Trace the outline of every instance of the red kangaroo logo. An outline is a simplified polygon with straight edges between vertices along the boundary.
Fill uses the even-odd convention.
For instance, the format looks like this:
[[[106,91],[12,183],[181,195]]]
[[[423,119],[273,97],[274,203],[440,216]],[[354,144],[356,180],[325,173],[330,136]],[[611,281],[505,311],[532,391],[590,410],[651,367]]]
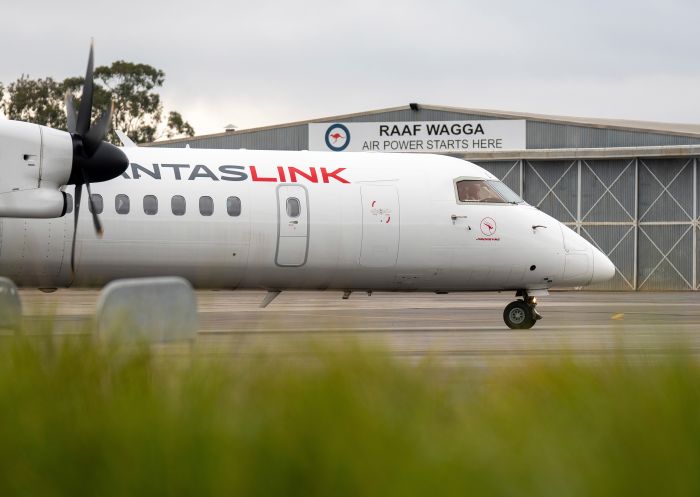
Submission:
[[[340,139],[345,138],[344,135],[341,134],[337,132],[330,135],[330,138],[332,138],[334,143],[335,143]]]
[[[481,230],[484,235],[489,236],[493,235],[496,230],[496,221],[489,217],[487,217],[481,220]]]

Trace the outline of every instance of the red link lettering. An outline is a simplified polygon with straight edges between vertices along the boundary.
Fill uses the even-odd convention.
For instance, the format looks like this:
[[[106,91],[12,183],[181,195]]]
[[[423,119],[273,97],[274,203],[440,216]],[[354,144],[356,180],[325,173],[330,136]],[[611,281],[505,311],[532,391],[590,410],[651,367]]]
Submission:
[[[331,172],[327,172],[326,168],[321,168],[322,179],[324,183],[329,183],[330,178],[334,179],[341,183],[346,183],[344,184],[351,183],[338,175],[346,169],[344,168],[339,168]]]
[[[261,177],[258,176],[255,166],[250,166],[251,176],[252,181],[269,182],[277,182],[277,178]]]

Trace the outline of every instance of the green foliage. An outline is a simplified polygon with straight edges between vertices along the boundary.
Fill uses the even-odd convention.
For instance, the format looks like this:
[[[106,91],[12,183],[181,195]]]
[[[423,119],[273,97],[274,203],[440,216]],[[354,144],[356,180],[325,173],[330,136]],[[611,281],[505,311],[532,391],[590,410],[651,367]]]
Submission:
[[[580,365],[569,361],[535,362],[503,370],[480,372],[441,368],[435,365],[409,366],[382,353],[345,344],[343,350],[310,348],[290,359],[272,355],[230,356],[225,360],[200,357],[169,358],[144,348],[118,349],[97,346],[91,341],[64,342],[19,340],[2,343],[0,354],[0,495],[116,495],[369,496],[576,496],[607,495],[622,496],[697,495],[700,491],[700,370],[695,363],[680,356],[629,363],[622,356],[598,365]]]
[[[163,110],[159,95],[152,90],[164,85],[164,72],[146,64],[136,64],[119,60],[108,67],[103,65],[95,70],[95,79],[101,82],[103,86],[113,97],[115,104],[115,110],[114,123],[116,128],[125,131],[129,137],[138,143],[155,141],[157,129],[161,122]]]
[[[170,139],[178,136],[187,136],[189,137],[194,136],[195,132],[191,125],[185,121],[180,113],[175,111],[171,111],[168,116],[167,124],[166,137]]]
[[[108,139],[114,143],[119,143],[114,130],[122,130],[136,143],[151,142],[163,137],[194,136],[194,128],[183,119],[180,113],[172,111],[164,123],[163,106],[157,90],[164,84],[165,78],[164,72],[146,64],[137,64],[119,60],[110,65],[95,68],[95,87],[93,101],[93,121],[114,102],[112,129]],[[49,78],[33,80],[23,74],[20,79],[8,85],[5,98],[0,99],[0,108],[9,119],[22,120],[65,130],[67,124],[64,101],[66,92],[70,92],[75,97],[75,109],[79,108],[81,89],[85,79],[81,77],[71,77],[59,82]]]
[[[23,74],[21,77],[7,86],[7,98],[0,99],[0,108],[8,119],[25,121],[61,129],[66,129],[65,107],[63,103],[65,91],[64,85],[49,78],[34,80]],[[0,91],[0,96],[4,95]]]

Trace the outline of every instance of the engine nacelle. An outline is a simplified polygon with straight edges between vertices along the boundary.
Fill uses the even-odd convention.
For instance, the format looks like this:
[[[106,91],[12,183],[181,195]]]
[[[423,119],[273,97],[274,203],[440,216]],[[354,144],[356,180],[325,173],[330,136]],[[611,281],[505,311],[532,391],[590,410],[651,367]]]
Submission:
[[[66,212],[68,206],[67,201],[66,194],[56,189],[46,188],[38,188],[31,190],[26,190],[7,192],[0,195],[0,217],[15,218],[55,218],[63,216]]]
[[[71,135],[67,132],[25,122],[0,120],[0,217],[45,218],[59,217],[65,214],[66,206],[65,195],[58,189],[67,183],[71,174],[73,159],[73,145]]]

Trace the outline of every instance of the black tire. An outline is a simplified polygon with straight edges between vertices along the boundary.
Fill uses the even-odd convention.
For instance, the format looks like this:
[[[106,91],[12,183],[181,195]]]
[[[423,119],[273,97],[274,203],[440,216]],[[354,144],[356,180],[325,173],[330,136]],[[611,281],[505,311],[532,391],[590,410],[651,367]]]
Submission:
[[[503,313],[503,318],[506,325],[512,329],[530,329],[534,325],[536,321],[532,307],[528,304],[521,300],[517,300],[507,305]]]

